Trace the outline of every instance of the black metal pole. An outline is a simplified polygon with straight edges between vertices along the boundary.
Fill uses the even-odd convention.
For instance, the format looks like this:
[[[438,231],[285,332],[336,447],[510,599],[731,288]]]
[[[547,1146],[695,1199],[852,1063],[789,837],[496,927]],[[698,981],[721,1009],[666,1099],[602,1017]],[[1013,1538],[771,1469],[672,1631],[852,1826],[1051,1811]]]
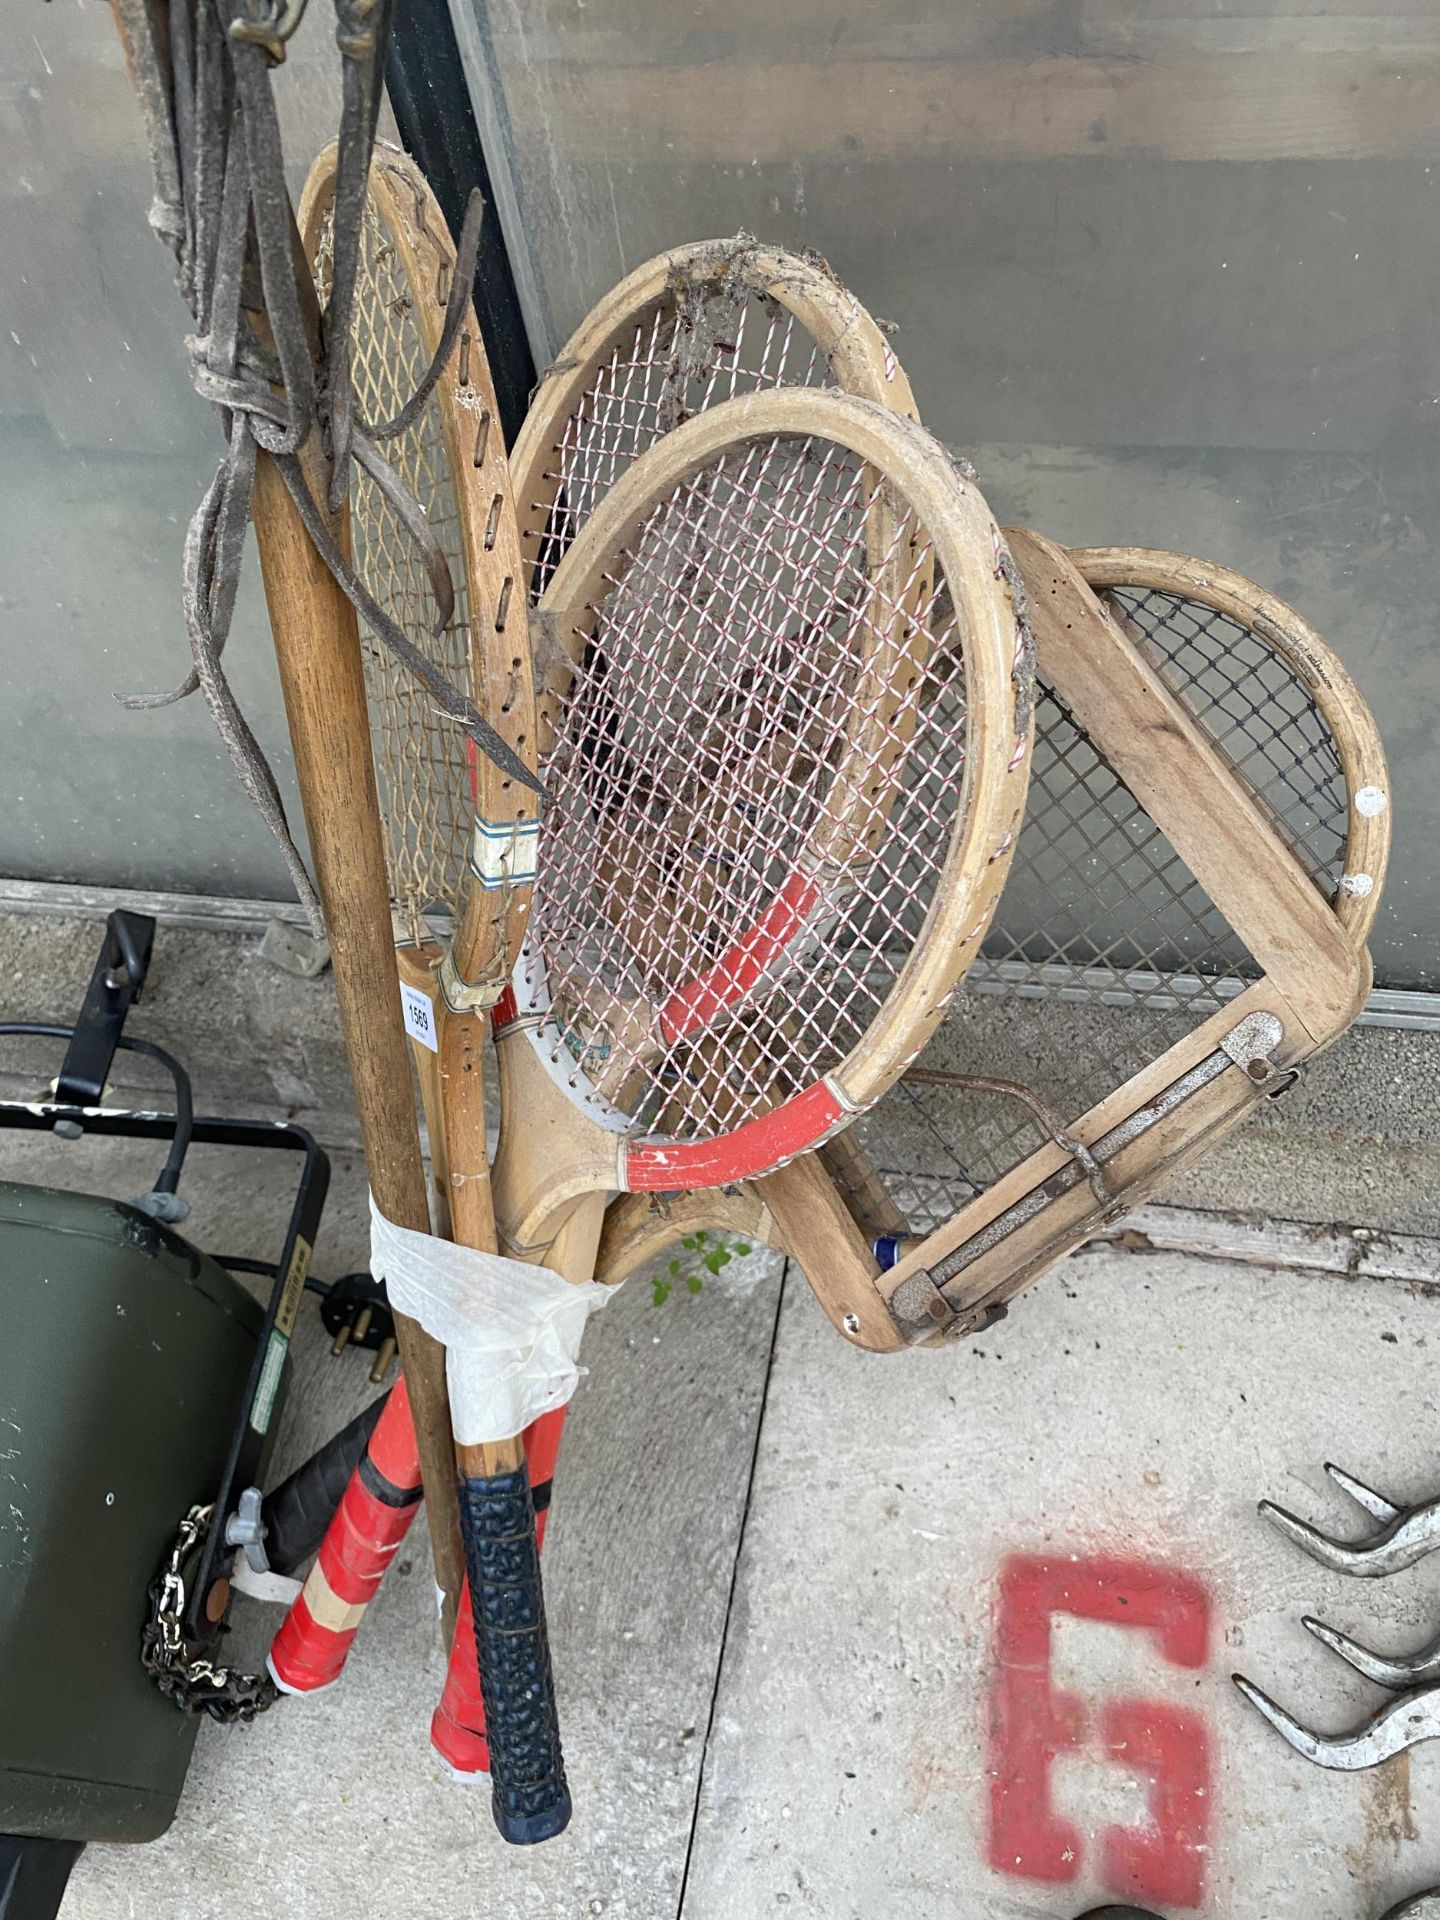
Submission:
[[[494,205],[490,178],[447,0],[407,0],[394,10],[386,62],[386,82],[401,141],[423,171],[454,234],[458,234],[470,191],[479,186],[488,204],[476,270],[474,305],[489,360],[507,446],[512,445],[526,412],[536,376],[509,256]]]

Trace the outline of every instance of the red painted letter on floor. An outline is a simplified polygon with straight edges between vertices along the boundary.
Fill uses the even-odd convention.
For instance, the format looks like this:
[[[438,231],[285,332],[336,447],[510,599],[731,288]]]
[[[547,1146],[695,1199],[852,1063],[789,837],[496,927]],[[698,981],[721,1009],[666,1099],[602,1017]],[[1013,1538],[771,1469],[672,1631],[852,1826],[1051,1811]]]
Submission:
[[[1195,1578],[1166,1567],[1114,1558],[1054,1558],[1016,1554],[1002,1566],[989,1767],[991,1781],[990,1864],[999,1872],[1040,1882],[1063,1883],[1077,1879],[1084,1865],[1081,1834],[1052,1803],[1052,1770],[1059,1754],[1091,1752],[1149,1780],[1149,1823],[1139,1828],[1111,1827],[1101,1835],[1096,1875],[1110,1893],[1177,1908],[1201,1905],[1210,1819],[1210,1740],[1206,1723],[1190,1710],[1136,1698],[1114,1698],[1092,1717],[1079,1697],[1055,1690],[1051,1677],[1052,1620],[1065,1615],[1147,1632],[1165,1664],[1184,1669],[1201,1669],[1208,1658],[1210,1614],[1209,1594]]]

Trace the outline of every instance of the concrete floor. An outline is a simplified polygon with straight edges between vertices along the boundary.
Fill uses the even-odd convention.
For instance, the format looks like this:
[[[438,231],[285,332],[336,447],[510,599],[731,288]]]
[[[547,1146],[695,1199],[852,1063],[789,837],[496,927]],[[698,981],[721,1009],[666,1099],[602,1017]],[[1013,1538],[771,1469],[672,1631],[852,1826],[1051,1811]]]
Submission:
[[[695,1296],[678,1290],[660,1307],[638,1278],[592,1324],[547,1542],[549,1601],[577,1814],[566,1837],[528,1856],[503,1849],[482,1792],[455,1787],[432,1762],[425,1731],[441,1677],[426,1545],[417,1530],[367,1620],[342,1686],[231,1733],[204,1726],[176,1826],[154,1846],[88,1849],[76,1869],[63,1920],[215,1920],[282,1913],[306,1920],[531,1920],[742,1920],[811,1914],[829,1920],[1061,1920],[1128,1891],[1163,1913],[1229,1920],[1376,1920],[1396,1898],[1440,1880],[1440,1748],[1355,1776],[1322,1773],[1295,1757],[1230,1689],[1233,1666],[1327,1729],[1351,1725],[1380,1699],[1300,1629],[1309,1611],[1388,1649],[1418,1646],[1440,1625],[1434,1561],[1378,1584],[1328,1577],[1256,1519],[1261,1494],[1342,1526],[1350,1517],[1320,1471],[1329,1457],[1405,1499],[1434,1492],[1432,1341],[1440,1341],[1440,1301],[1404,1288],[1109,1251],[1080,1255],[1034,1290],[1001,1330],[947,1353],[868,1359],[835,1340],[796,1274],[757,1254]],[[190,1230],[198,1242],[233,1252],[270,1250],[283,1206],[275,1174],[213,1148],[194,1160]],[[359,1359],[331,1360],[316,1316],[306,1317],[279,1474],[370,1393]],[[0,1172],[127,1195],[146,1185],[154,1149],[6,1136]],[[355,1159],[341,1154],[316,1264],[326,1278],[364,1261],[363,1179]],[[1048,1688],[1069,1694],[1074,1739],[1044,1782]],[[244,1601],[234,1653],[261,1649],[276,1616]],[[1156,1777],[1174,1788],[1157,1826],[1146,1811]]]

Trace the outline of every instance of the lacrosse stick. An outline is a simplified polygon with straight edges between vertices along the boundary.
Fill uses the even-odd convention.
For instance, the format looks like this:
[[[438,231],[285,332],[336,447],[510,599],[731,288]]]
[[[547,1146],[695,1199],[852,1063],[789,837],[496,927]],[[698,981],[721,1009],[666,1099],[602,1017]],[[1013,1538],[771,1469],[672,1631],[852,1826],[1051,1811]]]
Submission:
[[[485,1014],[510,970],[527,907],[536,830],[534,797],[501,768],[476,761],[461,736],[373,649],[366,656],[399,967],[432,1145],[439,1208],[457,1244],[494,1251],[483,1099]],[[473,317],[469,315],[429,400],[401,431],[385,435],[388,460],[417,499],[448,560],[455,595],[437,632],[433,595],[381,479],[369,471],[357,482],[353,507],[357,568],[375,598],[448,678],[471,685],[476,703],[518,755],[533,758],[535,732],[519,554],[493,390]],[[531,1490],[519,1432],[478,1438],[456,1435],[473,1630],[456,1631],[455,1658],[479,1656],[498,1826],[508,1840],[530,1843],[561,1831],[569,1815],[539,1584]],[[437,350],[450,301],[455,252],[424,178],[404,156],[381,147],[372,166],[355,292],[354,379],[361,406],[390,421]],[[271,1652],[278,1678],[312,1685],[336,1677],[351,1638],[319,1637],[299,1602]],[[336,168],[333,148],[316,161],[302,204],[300,226],[322,290],[328,289]],[[367,1598],[384,1570],[372,1555]],[[316,1563],[343,1556],[339,1537]]]
[[[853,1132],[872,1141],[881,1175],[830,1164],[838,1199],[866,1246],[862,1269],[917,1337],[954,1337],[985,1323],[1052,1261],[1134,1206],[1230,1130],[1353,1020],[1370,982],[1366,942],[1383,884],[1389,841],[1387,772],[1372,718],[1334,653],[1296,613],[1238,574],[1177,555],[1122,548],[1065,553],[1030,533],[1008,535],[1030,592],[1040,682],[1028,813],[996,923],[955,1010],[925,1057]],[[684,1228],[724,1227],[792,1250],[836,1323],[835,1262],[850,1295],[859,1284],[852,1236],[832,1235],[828,1266],[776,1223],[765,1179],[732,1196],[693,1195],[672,1215]],[[612,1207],[599,1254],[598,1277],[618,1280],[670,1244],[672,1225],[630,1197]]]
[[[878,1098],[923,1043],[983,935],[1009,859],[1025,782],[1030,670],[1006,553],[975,489],[920,428],[867,400],[798,388],[753,393],[689,418],[636,460],[601,500],[549,580],[538,614],[551,657],[539,714],[547,792],[534,908],[512,993],[497,1011],[503,1122],[493,1182],[503,1245],[556,1260],[556,1231],[593,1242],[607,1190],[672,1191],[730,1183],[796,1158]],[[952,598],[958,615],[940,648],[935,620]]]

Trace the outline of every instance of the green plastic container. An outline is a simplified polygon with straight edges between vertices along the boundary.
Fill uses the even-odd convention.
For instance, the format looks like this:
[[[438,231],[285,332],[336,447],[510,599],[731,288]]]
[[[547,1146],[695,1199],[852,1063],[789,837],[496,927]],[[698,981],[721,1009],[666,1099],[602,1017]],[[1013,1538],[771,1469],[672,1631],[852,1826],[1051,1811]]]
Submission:
[[[99,1198],[0,1182],[0,1832],[84,1841],[145,1841],[160,1835],[172,1821],[199,1724],[162,1697],[140,1666],[138,1652],[148,1588],[189,1505],[213,1497],[255,1350],[262,1310],[227,1272],[135,1208]]]

